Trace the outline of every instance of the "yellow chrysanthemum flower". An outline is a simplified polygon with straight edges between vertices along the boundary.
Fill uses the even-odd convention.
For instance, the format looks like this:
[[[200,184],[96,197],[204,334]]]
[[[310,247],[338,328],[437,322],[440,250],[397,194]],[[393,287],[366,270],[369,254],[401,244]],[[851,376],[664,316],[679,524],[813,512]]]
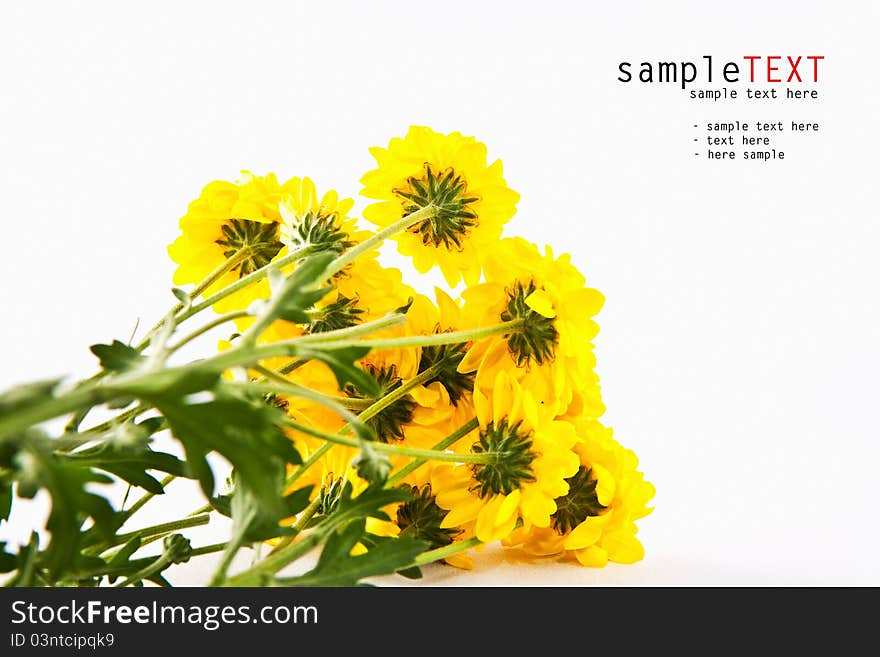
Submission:
[[[605,300],[599,291],[586,287],[584,277],[571,263],[568,254],[556,258],[548,246],[542,255],[535,245],[521,238],[508,238],[501,241],[487,258],[484,266],[486,282],[464,290],[464,316],[472,322],[472,327],[493,325],[505,321],[521,321],[522,325],[505,334],[493,336],[474,342],[459,367],[460,372],[476,372],[477,388],[489,390],[500,372],[507,372],[515,378],[555,415],[564,413],[575,401],[587,416],[598,417],[604,412],[594,367],[595,363],[591,341],[598,332],[598,326],[591,318],[598,313]]]
[[[533,397],[505,372],[500,372],[488,397],[478,390],[473,394],[480,426],[477,441],[470,446],[473,453],[503,453],[487,462],[449,466],[437,465],[432,474],[431,483],[439,506],[450,511],[443,522],[443,527],[467,527],[472,523],[475,536],[486,544],[511,534],[519,518],[530,526],[547,527],[556,508],[555,499],[566,494],[569,489],[566,479],[574,475],[579,467],[578,457],[571,449],[577,438],[571,423],[551,419]]]
[[[179,265],[173,278],[175,285],[198,284],[231,258],[234,265],[205,290],[205,296],[211,295],[241,278],[297,249],[310,245],[341,251],[370,234],[357,231],[354,221],[347,216],[353,205],[352,199],[340,199],[332,189],[320,197],[311,179],[294,177],[280,185],[276,175],[256,176],[245,170],[239,182],[215,181],[205,186],[199,197],[189,205],[187,212],[180,220],[181,235],[168,247],[169,256]],[[213,308],[220,313],[247,308],[254,299],[269,297],[268,280],[263,279],[217,302]]]
[[[608,562],[633,563],[644,558],[644,549],[637,538],[635,521],[649,514],[652,510],[647,505],[654,495],[654,488],[637,469],[639,461],[633,451],[624,448],[613,438],[612,431],[594,420],[578,418],[573,421],[580,439],[574,449],[579,456],[580,466],[576,474],[568,479],[569,492],[555,500],[557,507],[549,527],[522,527],[502,542],[508,546],[518,546],[529,554],[544,556],[564,554],[576,558],[582,565],[601,567]]]
[[[362,176],[363,196],[380,201],[365,208],[364,218],[379,226],[386,227],[431,204],[437,209],[434,216],[416,224],[395,238],[401,253],[411,257],[417,270],[424,273],[437,264],[451,287],[463,279],[470,285],[479,279],[481,253],[491,248],[500,237],[503,226],[515,213],[519,195],[508,187],[504,179],[501,160],[488,164],[485,145],[458,132],[443,135],[425,127],[412,126],[404,138],[393,138],[387,148],[373,147],[370,151],[377,161],[378,167]]]
[[[272,261],[284,248],[279,235],[280,216],[279,205],[284,192],[275,175],[256,176],[245,170],[239,182],[214,181],[204,187],[199,197],[190,204],[179,225],[182,232],[167,249],[171,259],[178,264],[173,280],[175,285],[198,284],[232,257],[236,263],[205,291],[205,295],[210,295]],[[255,298],[269,294],[266,280],[231,295],[216,305],[216,311],[222,312],[245,307]]]

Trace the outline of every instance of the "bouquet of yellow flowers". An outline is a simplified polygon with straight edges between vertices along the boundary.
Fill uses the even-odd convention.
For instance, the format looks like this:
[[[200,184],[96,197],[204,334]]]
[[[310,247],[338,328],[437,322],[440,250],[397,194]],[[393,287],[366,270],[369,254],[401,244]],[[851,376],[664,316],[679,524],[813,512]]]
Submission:
[[[56,380],[20,385],[0,396],[0,522],[9,522],[15,499],[46,491],[52,503],[44,529],[23,546],[0,545],[0,572],[11,572],[12,585],[168,584],[163,572],[172,564],[214,552],[222,553],[210,585],[350,586],[381,574],[420,575],[420,567],[436,561],[472,569],[469,551],[496,542],[519,553],[568,559],[587,566],[635,562],[644,557],[635,522],[649,513],[654,490],[637,468],[638,460],[600,421],[604,411],[592,344],[603,299],[566,256],[502,233],[520,198],[505,182],[501,161],[488,162],[486,146],[474,138],[413,126],[404,137],[371,150],[377,167],[362,176],[366,226],[352,216],[354,202],[330,190],[320,193],[310,178],[244,175],[239,181],[208,183],[180,221],[181,233],[167,250],[177,266],[174,278],[176,305],[139,341],[92,345],[101,371],[73,385]],[[207,502],[198,512],[162,524],[130,530],[131,518],[176,477],[197,480]],[[437,267],[448,285],[429,298],[409,286],[403,272],[382,263],[378,247],[392,239],[420,274]],[[213,513],[231,517],[231,535],[222,543],[194,548],[181,531],[209,522]],[[177,351],[219,326],[228,326],[230,336],[195,362],[178,363]],[[247,569],[230,573],[238,551],[261,544],[267,546]],[[233,468],[225,488],[217,485],[208,455],[221,455]],[[116,481],[128,484],[125,499],[115,505],[99,486]],[[166,430],[180,446],[179,455],[156,450],[154,437]],[[311,570],[288,566],[316,549],[321,553]],[[188,333],[182,329],[209,308],[215,315]],[[52,436],[42,423],[61,416],[69,421]],[[88,414],[99,407],[112,416],[89,427]],[[160,539],[163,550],[151,554],[147,546]],[[127,507],[134,488],[144,491]]]

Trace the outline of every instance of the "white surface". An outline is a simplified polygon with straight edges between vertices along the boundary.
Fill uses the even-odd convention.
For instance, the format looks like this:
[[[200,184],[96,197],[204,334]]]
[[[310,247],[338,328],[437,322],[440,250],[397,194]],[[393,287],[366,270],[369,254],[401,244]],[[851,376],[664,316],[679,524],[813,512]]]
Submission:
[[[878,348],[877,108],[875,2],[839,8],[825,3],[682,4],[675,10],[644,2],[613,10],[588,3],[431,3],[152,3],[140,6],[106,2],[78,6],[7,3],[0,12],[0,188],[3,246],[1,386],[62,373],[89,375],[94,365],[86,345],[128,336],[137,317],[151,323],[167,308],[172,266],[164,252],[188,203],[209,179],[234,179],[240,170],[312,176],[319,186],[356,196],[359,176],[373,164],[367,150],[419,123],[476,135],[504,162],[507,180],[523,197],[510,231],[566,249],[607,298],[596,348],[610,423],[657,487],[656,513],[640,523],[648,558],[639,565],[597,571],[557,565],[527,567],[480,555],[486,567],[472,574],[436,569],[431,580],[439,584],[874,584],[880,584],[876,474],[880,452],[876,415]],[[821,100],[808,105],[715,105],[687,100],[677,88],[617,83],[617,62],[819,53],[826,56]],[[789,159],[779,163],[709,163],[691,153],[692,125],[703,120],[819,120],[821,134],[786,142]],[[0,540],[21,535],[24,526],[0,527]],[[200,530],[207,541],[222,539],[223,526]],[[205,580],[193,570],[181,583]]]

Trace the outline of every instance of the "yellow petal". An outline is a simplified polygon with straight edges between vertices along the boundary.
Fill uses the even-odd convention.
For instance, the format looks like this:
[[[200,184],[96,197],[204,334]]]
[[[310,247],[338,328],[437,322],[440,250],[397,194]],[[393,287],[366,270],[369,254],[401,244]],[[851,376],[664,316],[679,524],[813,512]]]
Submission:
[[[607,564],[608,558],[607,552],[603,548],[596,546],[590,546],[584,549],[576,551],[575,555],[577,559],[582,565],[590,567],[603,567]]]
[[[602,529],[599,523],[591,522],[594,518],[588,518],[576,527],[566,538],[564,544],[565,549],[570,550],[578,550],[586,548],[594,544],[600,538]]]
[[[610,533],[604,536],[602,541],[602,545],[607,551],[609,560],[619,563],[627,564],[636,562],[644,558],[644,548],[636,537],[624,531]]]
[[[553,307],[553,303],[549,294],[543,290],[536,290],[526,297],[525,302],[531,309],[546,318],[556,318],[556,313]]]

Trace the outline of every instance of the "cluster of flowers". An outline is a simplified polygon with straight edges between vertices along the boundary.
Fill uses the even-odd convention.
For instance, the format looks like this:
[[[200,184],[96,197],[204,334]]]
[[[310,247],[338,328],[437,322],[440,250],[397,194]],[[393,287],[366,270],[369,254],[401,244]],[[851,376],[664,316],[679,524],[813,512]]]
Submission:
[[[475,538],[484,543],[496,542],[532,555],[560,555],[588,566],[634,562],[644,557],[635,522],[649,513],[654,489],[639,470],[636,454],[619,444],[600,420],[604,412],[592,343],[599,329],[594,319],[605,301],[566,256],[516,237],[502,237],[503,226],[515,213],[519,195],[506,185],[500,160],[488,164],[486,146],[470,137],[413,126],[403,138],[393,138],[387,148],[371,148],[378,167],[362,176],[363,195],[372,200],[362,217],[382,231],[411,215],[419,218],[391,237],[420,273],[438,266],[450,290],[435,289],[434,300],[418,293],[406,283],[400,270],[382,265],[377,249],[362,254],[332,278],[333,291],[312,309],[309,323],[275,322],[259,339],[263,343],[360,325],[407,306],[406,323],[381,332],[390,347],[373,349],[359,364],[378,381],[388,403],[366,420],[380,442],[457,454],[441,462],[393,455],[390,484],[409,487],[413,499],[389,511],[390,521],[372,520],[371,532],[386,535],[410,534],[440,547]],[[182,233],[168,249],[176,264],[175,285],[198,282],[227,262],[226,271],[206,291],[208,295],[300,249],[344,251],[374,235],[351,216],[354,202],[330,191],[320,195],[310,178],[293,178],[281,184],[275,176],[246,175],[238,182],[211,182],[180,221]],[[265,361],[262,368],[357,413],[378,401],[351,383],[340,389],[331,371],[320,361],[297,362],[278,358]],[[310,466],[299,480],[314,483],[316,492],[344,479],[363,487],[352,464],[358,448],[334,444],[291,428],[290,436]],[[343,431],[346,419],[313,396],[281,395],[275,399],[298,424],[332,434]],[[219,313],[240,310],[271,293],[265,279],[241,288],[214,306]],[[451,564],[469,568],[472,561],[464,551],[446,559]],[[431,335],[461,333],[461,342],[433,341]],[[242,313],[238,328],[243,331],[253,319]]]

